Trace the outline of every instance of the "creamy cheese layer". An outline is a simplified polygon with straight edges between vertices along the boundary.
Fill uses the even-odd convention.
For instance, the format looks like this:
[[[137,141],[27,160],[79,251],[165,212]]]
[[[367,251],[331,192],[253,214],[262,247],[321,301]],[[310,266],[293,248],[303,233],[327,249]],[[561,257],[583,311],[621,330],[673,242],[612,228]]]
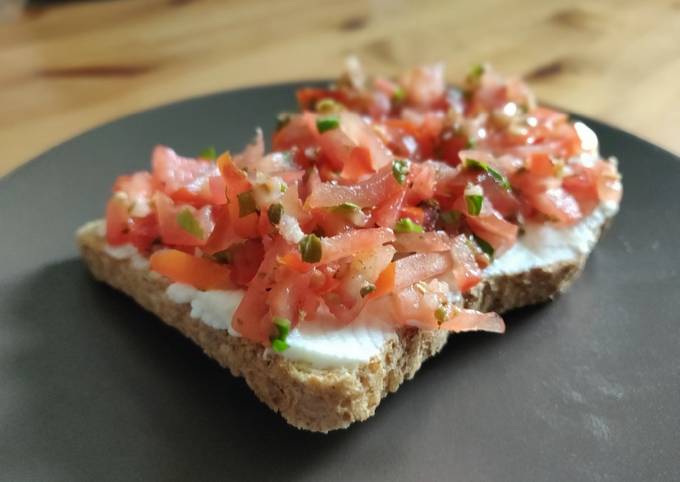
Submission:
[[[289,348],[280,355],[289,359],[308,363],[317,368],[342,367],[350,368],[369,361],[373,357],[379,355],[388,341],[396,337],[394,325],[390,323],[389,314],[368,306],[352,324],[337,328],[332,322],[323,320],[303,321],[291,332],[287,340]],[[564,229],[546,224],[527,225],[524,234],[510,250],[491,264],[484,272],[484,276],[510,275],[560,262],[573,261],[590,252],[596,242],[603,223],[618,210],[618,206],[604,204],[576,225]],[[186,284],[174,283],[167,288],[166,294],[170,300],[178,304],[187,303],[191,305],[191,316],[216,330],[227,330],[231,336],[240,336],[231,326],[232,317],[244,294],[242,290],[225,291],[221,290],[200,291]],[[148,269],[148,262],[132,245],[112,246],[107,245],[104,252],[117,259],[130,259],[132,266],[138,269]]]
[[[607,219],[615,214],[618,209],[618,205],[614,203],[601,205],[576,225],[566,228],[562,228],[549,224],[530,224],[525,226],[525,232],[514,246],[488,266],[483,273],[487,276],[511,275],[556,263],[572,261],[589,253],[597,242],[601,227]]]

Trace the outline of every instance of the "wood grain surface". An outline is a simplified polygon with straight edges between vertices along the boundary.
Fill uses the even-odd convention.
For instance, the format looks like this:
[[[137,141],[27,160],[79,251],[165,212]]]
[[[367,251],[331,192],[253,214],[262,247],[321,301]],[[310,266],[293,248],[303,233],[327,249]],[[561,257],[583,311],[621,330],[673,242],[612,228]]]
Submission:
[[[122,0],[75,2],[0,0],[0,176],[30,159],[42,151],[89,128],[121,116],[178,99],[241,86],[307,78],[335,77],[346,55],[357,53],[369,70],[393,74],[410,65],[435,60],[447,61],[449,80],[458,80],[472,63],[488,60],[503,72],[525,75],[542,100],[607,121],[680,153],[680,0],[520,1],[380,0],[282,0],[278,1]]]

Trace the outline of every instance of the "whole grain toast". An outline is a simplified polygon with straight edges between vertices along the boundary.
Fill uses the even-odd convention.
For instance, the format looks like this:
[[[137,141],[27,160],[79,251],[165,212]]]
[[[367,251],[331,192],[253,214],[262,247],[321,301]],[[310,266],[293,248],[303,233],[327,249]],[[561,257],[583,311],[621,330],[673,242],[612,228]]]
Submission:
[[[230,336],[226,330],[217,330],[191,317],[189,303],[178,304],[166,297],[166,289],[171,282],[162,276],[128,260],[114,258],[105,251],[106,243],[100,229],[102,221],[95,221],[78,230],[77,241],[84,260],[94,277],[127,294],[145,308],[198,344],[207,354],[236,376],[242,376],[260,400],[273,410],[280,413],[289,424],[302,429],[323,432],[348,427],[352,422],[365,420],[373,415],[382,398],[397,390],[404,381],[412,378],[425,360],[439,352],[446,343],[449,333],[442,330],[430,331],[402,327],[397,336],[386,343],[380,355],[354,368],[315,368],[303,362],[293,361],[273,353],[261,345],[240,337]],[[568,261],[541,266],[518,274],[487,277],[465,296],[464,307],[487,311],[503,312],[516,308],[547,301],[565,289],[582,271],[588,255],[579,255]],[[608,219],[597,228],[598,237],[606,227]]]

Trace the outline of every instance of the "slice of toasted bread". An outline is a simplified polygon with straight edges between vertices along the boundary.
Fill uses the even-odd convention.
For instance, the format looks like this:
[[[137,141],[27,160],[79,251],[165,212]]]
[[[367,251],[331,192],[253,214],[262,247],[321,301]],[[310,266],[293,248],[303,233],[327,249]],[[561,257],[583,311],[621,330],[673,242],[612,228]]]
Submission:
[[[292,425],[302,429],[324,432],[349,426],[352,422],[364,420],[373,415],[382,398],[394,391],[405,381],[413,377],[424,361],[441,350],[447,340],[448,332],[419,330],[414,328],[400,329],[397,336],[386,343],[380,355],[361,365],[350,368],[318,368],[274,354],[260,345],[246,339],[229,335],[226,330],[217,330],[190,316],[190,304],[178,304],[168,298],[165,291],[171,282],[133,259],[119,259],[107,253],[100,222],[95,221],[84,226],[78,231],[77,240],[84,260],[95,277],[132,297],[142,306],[193,340],[210,356],[236,376],[242,376],[258,397],[272,409],[278,412]],[[586,254],[575,254],[569,259],[532,267],[520,272],[501,273],[486,277],[465,299],[465,307],[502,312],[515,308],[546,301],[565,289],[582,270],[587,258]],[[592,226],[590,249],[605,227],[610,218],[605,216]]]

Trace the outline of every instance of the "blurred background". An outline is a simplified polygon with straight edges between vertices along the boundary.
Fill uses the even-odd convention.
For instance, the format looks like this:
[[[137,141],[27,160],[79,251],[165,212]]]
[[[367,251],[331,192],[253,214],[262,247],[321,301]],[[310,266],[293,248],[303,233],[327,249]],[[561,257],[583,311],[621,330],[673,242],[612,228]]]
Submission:
[[[489,60],[500,72],[524,76],[543,101],[605,120],[678,153],[680,141],[680,0],[521,1],[379,0],[280,0],[276,1],[234,0],[144,0],[50,1],[0,0],[0,176],[6,173],[50,147],[100,123],[170,101],[241,86],[310,78],[334,78],[340,71],[347,54],[357,54],[368,70],[392,75],[413,64],[445,60],[448,79],[455,84],[472,64]]]

